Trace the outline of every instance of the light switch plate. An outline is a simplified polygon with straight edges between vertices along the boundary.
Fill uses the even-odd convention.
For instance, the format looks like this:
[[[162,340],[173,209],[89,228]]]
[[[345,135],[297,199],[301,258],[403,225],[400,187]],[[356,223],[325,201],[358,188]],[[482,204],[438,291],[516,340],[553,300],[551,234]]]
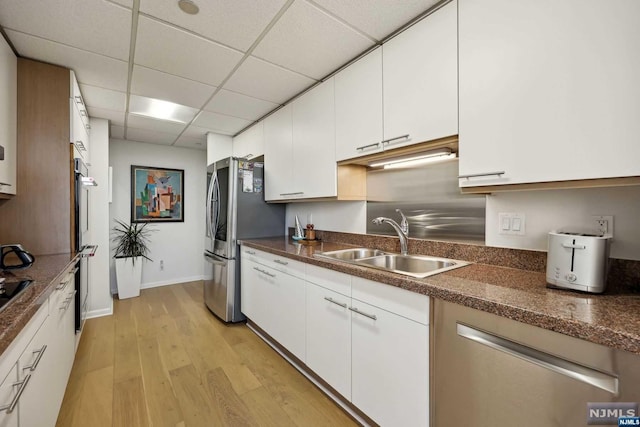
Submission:
[[[525,213],[498,213],[498,235],[517,235],[522,236],[526,234],[525,221]]]

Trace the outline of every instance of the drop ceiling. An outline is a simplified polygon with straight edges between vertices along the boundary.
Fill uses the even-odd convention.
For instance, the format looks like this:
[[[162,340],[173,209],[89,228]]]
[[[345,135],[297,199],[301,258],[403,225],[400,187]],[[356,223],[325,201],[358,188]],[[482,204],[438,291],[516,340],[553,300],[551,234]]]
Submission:
[[[190,15],[181,11],[176,0],[3,0],[0,4],[0,26],[19,56],[64,66],[74,70],[91,117],[109,119],[112,138],[206,150],[206,132],[234,135],[375,45],[436,4],[436,0],[193,0],[199,6],[199,14]],[[131,104],[145,98],[159,99],[190,107],[191,115],[185,123],[167,122],[132,114]]]

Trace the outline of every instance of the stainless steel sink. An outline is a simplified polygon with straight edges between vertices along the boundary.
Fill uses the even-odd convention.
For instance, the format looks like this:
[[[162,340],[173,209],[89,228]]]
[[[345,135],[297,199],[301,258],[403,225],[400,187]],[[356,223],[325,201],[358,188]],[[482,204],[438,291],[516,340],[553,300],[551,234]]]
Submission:
[[[422,278],[437,274],[446,271],[465,266],[471,264],[468,262],[422,255],[405,255],[393,253],[388,253],[377,249],[361,248],[355,248],[341,250],[324,252],[315,254],[316,257],[330,259],[373,268],[406,275],[418,278]]]
[[[355,248],[351,249],[348,249],[324,252],[315,254],[316,256],[329,258],[344,261],[355,261],[361,259],[374,257],[387,254],[386,252],[376,249],[362,248]]]
[[[468,262],[421,255],[386,254],[379,256],[354,261],[356,264],[407,275],[418,278],[422,278],[453,269],[468,265]]]

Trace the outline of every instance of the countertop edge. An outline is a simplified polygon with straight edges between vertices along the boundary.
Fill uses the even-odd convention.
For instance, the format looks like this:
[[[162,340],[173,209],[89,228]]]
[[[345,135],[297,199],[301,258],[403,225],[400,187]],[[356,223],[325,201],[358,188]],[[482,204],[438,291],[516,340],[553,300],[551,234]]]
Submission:
[[[640,355],[640,338],[624,331],[591,324],[582,321],[544,313],[524,307],[506,304],[482,298],[435,284],[430,278],[449,274],[445,272],[423,279],[417,279],[391,272],[387,272],[336,261],[323,260],[312,256],[294,254],[268,246],[254,240],[242,240],[241,244],[256,249],[297,260],[305,263],[376,281],[457,304],[476,309],[530,325],[594,343]],[[509,267],[490,267],[498,269],[504,269]],[[408,284],[419,285],[413,287],[405,286]],[[352,247],[344,243],[345,248]]]

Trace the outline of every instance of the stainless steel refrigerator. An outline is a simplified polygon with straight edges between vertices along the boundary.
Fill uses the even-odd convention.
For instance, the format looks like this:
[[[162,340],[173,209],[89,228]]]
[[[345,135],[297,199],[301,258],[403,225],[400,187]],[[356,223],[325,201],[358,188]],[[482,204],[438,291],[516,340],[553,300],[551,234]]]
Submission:
[[[221,160],[208,166],[207,179],[205,261],[204,299],[207,306],[217,317],[226,322],[238,322],[245,319],[240,310],[240,254],[238,239],[283,236],[285,232],[285,204],[267,204],[264,200],[264,171],[264,165],[262,157],[250,161],[231,157]]]

